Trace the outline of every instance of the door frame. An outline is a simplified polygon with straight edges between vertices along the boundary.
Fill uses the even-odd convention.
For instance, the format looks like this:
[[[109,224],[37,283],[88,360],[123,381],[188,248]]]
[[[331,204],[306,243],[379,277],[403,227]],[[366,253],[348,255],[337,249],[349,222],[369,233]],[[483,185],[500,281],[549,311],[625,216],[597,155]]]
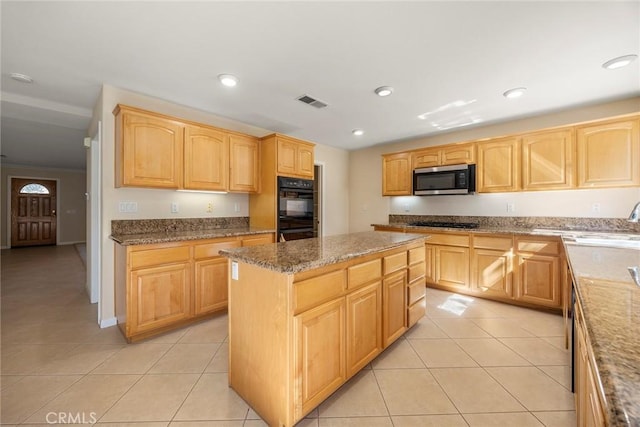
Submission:
[[[15,175],[7,175],[7,205],[6,220],[7,234],[6,239],[7,248],[11,248],[12,226],[12,179],[42,180],[55,181],[56,183],[56,204],[55,208],[57,213],[55,218],[56,228],[56,246],[59,245],[59,238],[60,234],[59,232],[60,202],[61,196],[60,179],[58,178],[37,176]]]
[[[325,177],[324,169],[325,167],[325,162],[314,162],[314,175],[315,177],[316,166],[320,176],[318,180],[319,186],[317,190],[318,196],[319,216],[320,218],[318,226],[318,237],[323,237],[325,228],[325,206],[324,199]]]
[[[99,121],[96,133],[85,142],[85,146],[88,151],[88,161],[89,169],[87,175],[87,191],[86,195],[88,207],[86,211],[87,219],[86,223],[87,227],[86,233],[87,237],[87,260],[86,271],[87,277],[86,290],[92,304],[97,302],[98,306],[98,315],[97,322],[101,325],[101,300],[100,296],[101,288],[101,234],[102,230],[101,217],[102,192],[101,185],[101,168],[102,126],[102,122]]]

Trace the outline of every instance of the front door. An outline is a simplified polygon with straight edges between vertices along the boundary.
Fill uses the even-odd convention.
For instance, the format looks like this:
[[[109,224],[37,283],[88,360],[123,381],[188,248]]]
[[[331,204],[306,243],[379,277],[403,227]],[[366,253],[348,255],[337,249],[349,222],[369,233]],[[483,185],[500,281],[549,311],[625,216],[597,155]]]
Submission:
[[[11,247],[46,245],[56,245],[56,181],[37,179],[11,178]]]

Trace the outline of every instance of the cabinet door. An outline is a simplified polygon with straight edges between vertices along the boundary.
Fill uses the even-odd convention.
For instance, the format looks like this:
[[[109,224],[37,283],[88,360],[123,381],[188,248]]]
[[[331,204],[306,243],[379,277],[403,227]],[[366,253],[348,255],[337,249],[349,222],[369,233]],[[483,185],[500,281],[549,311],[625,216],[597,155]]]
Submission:
[[[477,175],[477,188],[478,192],[506,192],[517,191],[519,187],[518,177],[519,173],[519,154],[518,150],[519,140],[515,138],[502,139],[502,140],[482,142],[477,144],[478,166],[476,173]]]
[[[345,298],[338,298],[294,317],[294,341],[296,345],[294,354],[295,372],[299,375],[300,381],[296,385],[296,404],[302,407],[301,413],[307,413],[337,389],[346,380],[345,357]]]
[[[475,147],[473,143],[467,143],[465,144],[454,144],[443,147],[441,157],[441,165],[466,164],[470,164],[475,163]]]
[[[294,176],[297,175],[297,171],[296,162],[298,154],[297,151],[297,145],[295,142],[287,140],[283,138],[278,138],[277,143],[277,169],[278,175],[290,175]]]
[[[120,168],[116,181],[116,186],[125,186],[179,189],[183,184],[183,152],[184,130],[183,125],[177,122],[147,114],[125,111],[121,110],[118,114],[123,116],[116,119],[116,163]]]
[[[605,187],[619,187],[640,185],[640,120],[631,120],[612,122],[598,125],[577,127],[578,187],[584,188]]]
[[[308,146],[304,144],[299,144],[297,151],[297,160],[296,171],[297,175],[311,179],[314,177],[314,150],[312,146]]]
[[[259,191],[259,143],[257,139],[251,137],[231,134],[229,137],[229,151],[230,155],[229,178],[229,191],[245,192],[254,193]]]
[[[426,149],[415,152],[412,153],[412,168],[414,169],[418,168],[439,166],[441,163],[441,150],[438,148],[433,148],[431,149]]]
[[[227,191],[228,165],[228,142],[226,134],[218,130],[188,125],[185,129],[184,158],[184,187],[187,189],[221,191]]]
[[[513,273],[512,268],[512,255],[511,251],[503,251],[487,249],[474,249],[472,252],[472,281],[474,289],[487,296],[494,296],[502,298],[512,298],[513,295],[512,284]]]
[[[381,282],[376,282],[349,294],[347,298],[347,334],[346,338],[347,364],[347,377],[351,377],[373,359],[382,349],[382,329],[381,320],[382,288]]]
[[[558,131],[526,135],[522,138],[522,189],[527,190],[551,190],[572,188],[574,184],[574,141],[572,128]]]
[[[435,283],[439,285],[454,288],[469,289],[469,249],[464,247],[442,246],[434,246],[435,274]]]
[[[191,275],[191,263],[183,263],[164,266],[145,268],[130,272],[130,293],[129,298],[130,306],[127,319],[127,323],[130,333],[142,332],[170,325],[175,322],[191,317],[190,303]]]
[[[387,155],[383,156],[382,181],[382,196],[411,195],[412,189],[412,182],[411,157],[410,153],[399,153],[397,154]]]
[[[406,293],[407,275],[406,270],[394,273],[386,277],[383,282],[383,305],[384,309],[383,316],[383,345],[385,348],[403,334],[407,330],[406,313]]]
[[[217,311],[226,308],[228,303],[228,266],[227,259],[222,257],[218,257],[212,259],[195,262],[195,268],[194,305],[195,315],[199,315]]]
[[[518,300],[549,307],[558,308],[562,307],[560,283],[560,261],[558,256],[553,256],[533,254],[518,254],[516,259],[517,265],[517,294],[516,296]]]

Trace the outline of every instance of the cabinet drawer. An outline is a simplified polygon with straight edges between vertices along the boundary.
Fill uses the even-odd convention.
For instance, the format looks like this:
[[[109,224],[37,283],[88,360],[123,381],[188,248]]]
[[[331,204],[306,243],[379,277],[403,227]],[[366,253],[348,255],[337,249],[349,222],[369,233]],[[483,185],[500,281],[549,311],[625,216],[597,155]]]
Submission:
[[[348,288],[351,289],[381,277],[381,259],[378,259],[353,266],[348,268]]]
[[[417,323],[426,313],[426,298],[423,298],[411,306],[407,310],[407,326],[410,327]]]
[[[198,245],[195,246],[195,258],[198,259],[215,257],[219,255],[218,250],[240,247],[240,242],[236,240],[230,241],[222,241],[213,243]]]
[[[516,239],[517,245],[516,247],[518,252],[528,252],[532,253],[545,254],[556,255],[560,254],[560,240],[532,240]]]
[[[425,276],[426,269],[426,265],[423,261],[422,263],[409,267],[409,277],[408,279],[409,283],[410,283],[419,278]]]
[[[249,246],[253,246],[265,244],[273,243],[273,234],[261,234],[259,235],[247,236],[242,238],[242,246],[244,247]]]
[[[429,233],[430,237],[427,241],[427,244],[440,245],[456,246],[469,247],[469,234],[459,234]]]
[[[339,270],[298,282],[294,284],[294,311],[298,313],[318,305],[323,302],[340,296],[344,291],[346,287],[346,270]]]
[[[421,247],[409,250],[409,264],[412,265],[414,264],[425,260],[425,249],[423,244]]]
[[[402,252],[384,257],[384,274],[386,275],[393,272],[403,269],[407,266],[407,252]]]
[[[426,286],[424,280],[420,281],[408,286],[408,306],[413,304],[422,298],[426,295]]]
[[[512,238],[506,236],[502,237],[488,236],[482,236],[475,235],[473,238],[473,247],[476,248],[500,250],[508,251],[512,249],[513,243]]]
[[[179,246],[181,247],[162,248],[137,251],[130,253],[130,269],[136,269],[142,267],[188,261],[190,257],[190,248],[187,246]]]

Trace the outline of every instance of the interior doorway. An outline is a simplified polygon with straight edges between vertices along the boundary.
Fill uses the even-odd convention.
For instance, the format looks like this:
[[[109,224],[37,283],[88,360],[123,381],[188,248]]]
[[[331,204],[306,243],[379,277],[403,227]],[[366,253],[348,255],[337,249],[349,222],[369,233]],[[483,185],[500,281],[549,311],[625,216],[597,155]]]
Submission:
[[[49,180],[30,178],[11,178],[11,247],[53,245],[57,244],[57,222],[56,211],[57,181]]]

